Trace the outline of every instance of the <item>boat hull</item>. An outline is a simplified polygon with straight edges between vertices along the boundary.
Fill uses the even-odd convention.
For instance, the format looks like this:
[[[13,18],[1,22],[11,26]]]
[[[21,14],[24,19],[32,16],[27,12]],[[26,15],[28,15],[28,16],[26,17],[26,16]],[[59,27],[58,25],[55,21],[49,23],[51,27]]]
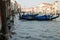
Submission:
[[[43,16],[34,15],[36,16],[32,15],[34,16],[28,15],[22,15],[21,19],[30,20],[38,20],[43,21],[52,20],[58,18],[60,16],[56,16],[54,17],[50,15],[41,15]]]

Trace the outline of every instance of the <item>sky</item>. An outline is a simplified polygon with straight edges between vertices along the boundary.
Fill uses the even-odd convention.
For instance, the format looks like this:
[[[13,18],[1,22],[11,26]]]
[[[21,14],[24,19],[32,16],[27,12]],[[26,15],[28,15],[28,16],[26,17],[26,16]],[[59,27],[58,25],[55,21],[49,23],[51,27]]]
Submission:
[[[23,8],[25,7],[29,7],[27,8],[32,7],[33,7],[38,5],[42,3],[52,3],[56,0],[15,0],[19,3],[20,3]]]

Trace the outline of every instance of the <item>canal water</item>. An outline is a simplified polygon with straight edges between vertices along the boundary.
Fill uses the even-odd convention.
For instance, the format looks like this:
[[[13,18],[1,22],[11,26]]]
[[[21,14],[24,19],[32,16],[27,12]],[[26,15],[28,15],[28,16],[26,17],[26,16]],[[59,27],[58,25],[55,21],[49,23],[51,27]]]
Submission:
[[[55,19],[57,20],[49,21],[33,21],[21,20],[17,20],[19,19],[18,16],[19,15],[16,15],[15,20],[14,26],[13,26],[11,30],[14,32],[16,32],[16,34],[12,35],[11,36],[10,40],[60,40],[60,18]]]

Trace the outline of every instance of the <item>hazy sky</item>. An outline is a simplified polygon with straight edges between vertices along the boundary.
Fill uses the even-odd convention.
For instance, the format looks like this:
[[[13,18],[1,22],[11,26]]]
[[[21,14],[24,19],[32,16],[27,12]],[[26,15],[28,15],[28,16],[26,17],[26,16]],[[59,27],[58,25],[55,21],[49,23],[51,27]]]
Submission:
[[[45,2],[53,3],[55,0],[16,0],[17,2],[21,4],[22,7],[33,7],[42,3]]]

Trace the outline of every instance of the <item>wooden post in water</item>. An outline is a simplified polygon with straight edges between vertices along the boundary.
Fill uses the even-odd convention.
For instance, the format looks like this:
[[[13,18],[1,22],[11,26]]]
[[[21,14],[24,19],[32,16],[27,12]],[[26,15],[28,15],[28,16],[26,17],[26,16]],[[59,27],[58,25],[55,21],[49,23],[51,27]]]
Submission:
[[[19,21],[21,17],[21,5],[18,11],[19,11]]]
[[[7,10],[7,0],[0,0],[1,11],[2,21],[2,28],[1,32],[2,32],[1,40],[8,40],[9,32],[7,21],[7,15],[6,15],[8,11]]]
[[[14,10],[11,11],[12,15],[11,14],[12,18],[11,22],[14,24],[14,18],[15,14],[14,16]]]

